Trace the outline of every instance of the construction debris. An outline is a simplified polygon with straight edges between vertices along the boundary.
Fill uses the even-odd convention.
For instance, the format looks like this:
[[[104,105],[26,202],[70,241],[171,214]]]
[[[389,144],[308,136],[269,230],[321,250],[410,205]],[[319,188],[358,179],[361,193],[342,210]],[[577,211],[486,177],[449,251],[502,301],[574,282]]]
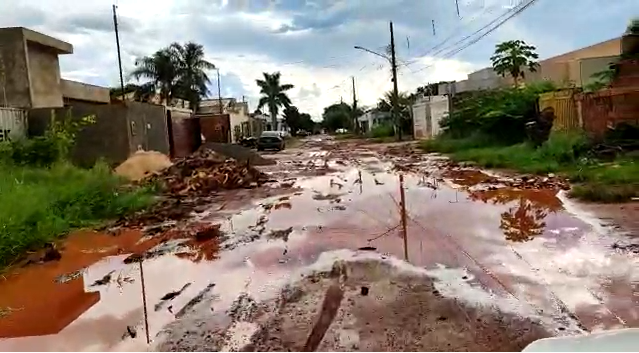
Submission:
[[[208,142],[201,146],[197,153],[206,152],[210,152],[214,151],[218,154],[227,158],[231,158],[243,164],[248,164],[252,166],[260,166],[277,164],[275,160],[262,157],[262,156],[255,151],[247,147],[236,144],[218,143]]]
[[[159,182],[165,192],[174,195],[189,195],[193,196],[204,195],[223,189],[230,189],[255,187],[267,181],[266,176],[259,171],[245,164],[243,165],[232,159],[222,161],[217,153],[207,150],[202,150],[177,162],[173,165],[148,179],[152,182]]]

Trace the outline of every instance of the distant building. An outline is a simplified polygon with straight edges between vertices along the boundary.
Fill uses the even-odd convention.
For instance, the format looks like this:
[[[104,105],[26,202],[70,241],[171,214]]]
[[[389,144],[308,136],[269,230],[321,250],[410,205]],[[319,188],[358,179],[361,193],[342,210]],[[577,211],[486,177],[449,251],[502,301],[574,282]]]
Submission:
[[[231,141],[235,142],[239,141],[242,137],[250,136],[252,131],[249,120],[250,116],[248,102],[240,102],[233,98],[224,98],[220,99],[206,99],[201,101],[197,114],[229,114]],[[222,103],[220,107],[220,102]]]
[[[377,126],[382,124],[391,123],[392,119],[390,112],[382,112],[376,109],[370,109],[361,116],[357,118],[357,120],[362,132],[367,133],[369,132]]]
[[[617,61],[621,54],[621,36],[607,41],[539,61],[539,66],[536,72],[525,72],[524,82],[529,83],[544,80],[549,80],[563,86],[583,87],[592,81],[592,75],[606,69],[610,63]],[[512,77],[502,77],[495,72],[491,66],[469,74],[467,80],[439,84],[439,94],[451,94],[469,91],[498,88],[513,85]]]

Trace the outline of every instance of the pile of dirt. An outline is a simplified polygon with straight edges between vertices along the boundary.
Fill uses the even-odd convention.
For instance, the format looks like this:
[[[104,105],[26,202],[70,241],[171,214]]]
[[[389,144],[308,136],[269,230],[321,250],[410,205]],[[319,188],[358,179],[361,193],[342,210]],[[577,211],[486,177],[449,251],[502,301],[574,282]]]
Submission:
[[[153,175],[148,180],[159,184],[164,192],[170,195],[188,195],[193,196],[206,195],[219,190],[256,187],[267,181],[266,175],[254,168],[244,163],[230,159],[225,160],[218,153],[208,150],[201,150],[191,155],[178,161],[170,167]]]
[[[276,161],[272,159],[268,159],[263,157],[255,151],[249,148],[240,145],[234,144],[216,143],[210,142],[202,145],[198,151],[199,152],[213,151],[225,157],[234,159],[243,164],[248,164],[252,166],[259,166],[276,164]]]
[[[155,151],[145,151],[141,150],[136,152],[125,161],[114,169],[115,174],[126,178],[133,181],[138,181],[147,177],[157,172],[170,167],[172,163],[168,156],[162,153]]]

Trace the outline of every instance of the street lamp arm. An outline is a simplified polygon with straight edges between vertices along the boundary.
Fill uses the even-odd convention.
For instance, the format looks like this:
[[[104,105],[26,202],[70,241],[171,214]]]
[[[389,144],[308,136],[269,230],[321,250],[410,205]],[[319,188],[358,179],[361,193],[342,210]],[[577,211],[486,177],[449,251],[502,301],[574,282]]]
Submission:
[[[355,49],[362,50],[372,54],[383,58],[389,61],[391,61],[391,59],[387,57],[387,56],[373,51],[363,47],[359,46],[354,46]]]

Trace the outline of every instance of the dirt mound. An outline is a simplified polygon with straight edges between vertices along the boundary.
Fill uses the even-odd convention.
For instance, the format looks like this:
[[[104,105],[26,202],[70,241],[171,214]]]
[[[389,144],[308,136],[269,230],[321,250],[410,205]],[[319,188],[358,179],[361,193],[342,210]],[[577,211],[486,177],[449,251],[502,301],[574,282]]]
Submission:
[[[156,151],[137,151],[125,161],[117,167],[115,169],[115,173],[118,175],[133,181],[138,181],[154,173],[170,167],[172,163],[168,156]]]
[[[179,221],[187,217],[193,212],[204,206],[217,202],[221,202],[225,196],[217,191],[245,188],[256,188],[269,181],[268,176],[254,168],[231,159],[227,159],[216,152],[205,150],[195,153],[185,158],[178,160],[171,166],[139,181],[138,184],[156,184],[160,189],[160,197],[149,209],[120,219],[113,224],[108,225],[103,229],[117,229],[123,227],[142,227],[148,225],[157,225],[169,221]],[[147,235],[161,233],[166,230],[162,225],[156,228],[144,230]],[[165,226],[171,228],[170,224]]]
[[[235,159],[237,161],[243,164],[247,163],[252,166],[272,165],[277,163],[271,159],[264,158],[255,151],[244,146],[233,144],[217,143],[209,142],[201,146],[198,152],[207,151],[213,151],[226,157]]]
[[[170,167],[149,178],[153,182],[159,182],[166,194],[173,195],[206,195],[222,189],[234,189],[246,187],[256,187],[267,180],[266,175],[252,167],[238,161],[230,159],[225,160],[219,153],[207,150],[203,150],[178,161]]]

